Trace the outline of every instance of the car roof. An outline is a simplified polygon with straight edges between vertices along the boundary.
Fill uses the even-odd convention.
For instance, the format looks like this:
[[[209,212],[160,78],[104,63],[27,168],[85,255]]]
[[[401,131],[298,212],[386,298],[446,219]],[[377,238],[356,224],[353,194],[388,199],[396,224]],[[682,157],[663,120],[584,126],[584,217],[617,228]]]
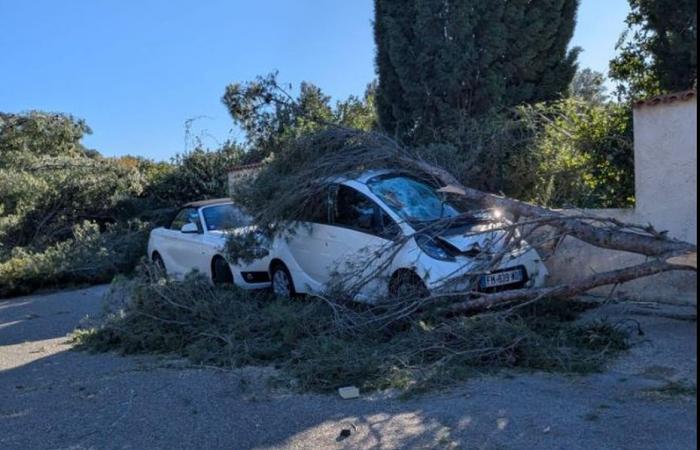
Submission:
[[[188,207],[197,208],[214,205],[232,203],[232,200],[229,198],[220,198],[216,199],[212,199],[196,201],[190,202],[183,205],[183,207]]]

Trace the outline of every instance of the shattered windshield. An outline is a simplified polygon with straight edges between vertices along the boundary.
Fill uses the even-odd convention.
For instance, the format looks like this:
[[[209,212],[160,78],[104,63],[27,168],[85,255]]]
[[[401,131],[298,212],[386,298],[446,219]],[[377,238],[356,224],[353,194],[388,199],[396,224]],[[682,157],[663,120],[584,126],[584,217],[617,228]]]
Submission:
[[[460,214],[458,210],[440,197],[433,187],[427,184],[409,177],[398,175],[374,178],[367,183],[371,191],[402,218],[412,224],[426,223],[447,218],[455,217]]]

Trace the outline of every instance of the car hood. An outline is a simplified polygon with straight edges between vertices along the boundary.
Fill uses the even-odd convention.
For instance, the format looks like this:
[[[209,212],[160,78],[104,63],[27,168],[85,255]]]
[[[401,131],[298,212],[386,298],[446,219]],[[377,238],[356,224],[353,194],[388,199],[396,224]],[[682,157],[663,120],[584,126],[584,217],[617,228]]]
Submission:
[[[451,235],[439,234],[435,237],[440,240],[449,244],[461,252],[466,253],[486,251],[490,253],[496,250],[498,246],[502,246],[505,235],[502,231],[490,231],[485,233],[475,234],[469,234],[465,235],[455,234]]]
[[[482,253],[492,253],[502,248],[506,240],[506,232],[502,230],[488,230],[493,226],[485,225],[478,225],[463,233],[454,233],[449,230],[436,234],[435,238],[440,240],[450,245],[462,253],[474,255]]]

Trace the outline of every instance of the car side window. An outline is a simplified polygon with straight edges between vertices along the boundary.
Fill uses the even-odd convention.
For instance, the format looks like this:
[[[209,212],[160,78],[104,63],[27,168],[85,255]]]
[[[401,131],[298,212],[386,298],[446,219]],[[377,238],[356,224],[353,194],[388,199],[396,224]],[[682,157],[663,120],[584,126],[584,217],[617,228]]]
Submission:
[[[333,224],[344,226],[368,233],[391,239],[397,235],[398,228],[392,219],[372,200],[368,197],[354,189],[340,184],[337,189],[336,200],[334,204]]]
[[[180,231],[183,225],[187,223],[192,223],[196,224],[198,229],[201,233],[201,226],[198,213],[196,208],[182,208],[177,214],[171,223],[169,228],[172,230]]]
[[[202,209],[202,214],[208,231],[232,229],[243,227],[251,224],[251,217],[245,213],[239,208],[231,204],[226,204],[224,205],[218,205],[207,207]]]
[[[298,216],[300,221],[321,224],[328,224],[330,212],[329,209],[329,189],[322,189],[319,193],[314,193],[312,197],[308,198],[303,206],[303,209]]]

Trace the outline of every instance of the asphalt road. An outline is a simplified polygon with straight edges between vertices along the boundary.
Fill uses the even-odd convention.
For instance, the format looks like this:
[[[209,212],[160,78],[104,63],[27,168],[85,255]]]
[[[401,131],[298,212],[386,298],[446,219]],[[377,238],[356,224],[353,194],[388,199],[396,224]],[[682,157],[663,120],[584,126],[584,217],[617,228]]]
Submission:
[[[629,316],[639,321],[645,333],[631,352],[613,363],[607,372],[584,377],[531,373],[516,373],[476,378],[448,391],[404,401],[391,394],[362,395],[358,400],[341,400],[338,396],[302,395],[276,391],[265,382],[270,370],[253,368],[231,371],[192,367],[180,360],[151,357],[122,357],[111,354],[89,354],[72,350],[65,337],[85,315],[99,313],[104,285],[86,289],[0,300],[0,449],[263,449],[290,448],[306,449],[423,448],[528,449],[690,449],[696,447],[696,395],[677,386],[695,386],[697,357],[696,322],[636,315],[626,306],[609,306],[596,311],[615,320]],[[345,439],[340,435],[343,429],[351,431]]]

